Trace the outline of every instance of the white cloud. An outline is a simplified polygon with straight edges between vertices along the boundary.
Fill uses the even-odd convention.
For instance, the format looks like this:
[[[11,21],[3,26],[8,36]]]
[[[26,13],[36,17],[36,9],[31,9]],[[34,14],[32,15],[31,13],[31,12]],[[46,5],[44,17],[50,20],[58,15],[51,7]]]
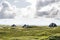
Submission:
[[[24,8],[20,8],[20,17],[23,16],[21,17],[33,18],[35,16],[36,10],[36,0],[25,0],[30,3],[32,4]]]
[[[14,18],[14,15],[13,14],[15,13],[13,7],[11,6],[12,5],[7,2],[7,1],[3,1],[1,4],[1,5],[0,9],[1,7],[0,15],[0,19],[10,18]]]
[[[32,5],[30,5],[24,8],[17,8],[16,5],[9,4],[7,1],[4,1],[4,4],[3,4],[4,7],[3,9],[5,9],[4,11],[7,10],[5,13],[9,15],[9,14],[12,14],[13,12],[16,13],[16,18],[18,15],[23,17],[27,17],[27,16],[32,18],[34,15],[36,10],[36,4],[35,4],[36,3],[36,0],[29,0],[29,3],[31,3]],[[15,2],[19,1],[19,0],[15,0]],[[7,7],[5,8],[5,6]],[[27,1],[28,2],[28,0]],[[11,5],[12,5],[12,6]],[[8,7],[8,8],[7,8]],[[9,13],[9,14],[8,14]]]

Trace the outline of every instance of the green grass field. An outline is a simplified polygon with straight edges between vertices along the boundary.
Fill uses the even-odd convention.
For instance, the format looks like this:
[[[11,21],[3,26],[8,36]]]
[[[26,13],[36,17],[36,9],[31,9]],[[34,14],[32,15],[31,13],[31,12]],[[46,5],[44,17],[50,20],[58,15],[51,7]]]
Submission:
[[[0,40],[60,40],[60,27],[59,26],[54,28],[50,28],[46,26],[42,27],[37,27],[39,26],[35,27],[37,26],[30,28],[22,28],[19,26],[18,26],[14,28],[11,28],[13,27],[2,25],[6,27],[2,27],[1,25],[0,30]]]

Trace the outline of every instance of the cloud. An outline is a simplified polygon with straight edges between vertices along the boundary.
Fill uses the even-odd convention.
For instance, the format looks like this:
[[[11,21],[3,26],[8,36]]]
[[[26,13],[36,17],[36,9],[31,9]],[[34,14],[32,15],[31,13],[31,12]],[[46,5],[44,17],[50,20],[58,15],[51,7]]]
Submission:
[[[53,6],[49,5],[48,4],[50,4],[50,3],[52,4],[59,1],[59,0],[58,1],[52,0],[49,1],[49,0],[43,0],[41,1],[42,0],[38,1],[38,0],[7,0],[7,1],[2,2],[2,5],[3,6],[2,9],[0,8],[1,9],[0,16],[1,16],[1,18],[16,18],[16,17],[22,17],[23,18],[26,17],[26,18],[33,18],[37,16],[37,17],[46,17],[46,18],[49,17],[50,18],[50,17],[53,17],[54,18],[56,15],[55,15],[56,13],[55,12],[57,12],[57,10],[55,10],[55,8],[53,8]],[[41,9],[37,10],[37,7],[39,8],[38,6],[39,5],[39,3],[42,3],[42,5],[40,5],[40,7],[44,4],[46,6],[41,8]],[[21,4],[25,4],[25,6]],[[52,10],[52,7],[54,10]],[[37,1],[39,2],[37,3]],[[46,2],[47,4],[45,4]],[[17,3],[15,4],[15,3]],[[27,5],[27,4],[29,4]],[[32,4],[30,5],[30,4]],[[17,7],[17,6],[19,6]],[[10,3],[11,3],[11,4]],[[36,4],[37,4],[37,5]],[[47,5],[47,6],[46,5]],[[23,7],[22,7],[23,6]],[[36,6],[37,6],[37,7]],[[51,6],[51,7],[50,6]],[[22,8],[21,7],[22,7]],[[51,10],[52,10],[52,11]]]
[[[42,1],[44,0],[39,0],[37,3],[37,9],[41,9],[39,8],[42,7],[49,5],[53,3],[59,2],[60,0],[46,0]]]
[[[18,15],[23,17],[24,16],[26,16],[26,14],[28,15],[30,13],[26,12],[30,9],[28,9],[30,5],[30,3],[25,0],[4,0],[6,1],[1,1],[0,5],[1,4],[2,4],[0,8],[1,10],[0,11],[0,19],[4,19],[8,18],[6,19],[10,18],[14,18],[18,16]],[[31,8],[30,11],[31,13]],[[1,9],[1,8],[2,8],[3,9]],[[24,10],[26,11],[23,11]],[[21,14],[22,14],[23,15],[21,15]],[[24,14],[24,13],[25,13],[25,14]]]
[[[1,8],[0,15],[0,19],[12,18],[14,18],[14,13],[16,12],[14,12],[12,7],[11,6],[7,1],[3,1],[1,4],[2,10]]]
[[[43,7],[40,6],[41,8],[38,7],[37,11],[36,16],[39,17],[52,18],[56,18],[57,19],[58,18],[59,20],[60,16],[57,15],[60,15],[60,9],[59,4],[60,6],[60,0],[59,2],[56,0],[55,2],[50,4],[46,5]],[[49,0],[49,2],[50,2],[50,1]]]
[[[19,8],[23,8],[28,6],[32,4],[30,3],[25,0],[6,0],[13,5],[14,5]]]
[[[20,15],[19,16],[23,18],[34,18],[36,11],[36,0],[25,0],[30,3],[32,4],[28,6],[20,9],[20,14],[19,12]]]

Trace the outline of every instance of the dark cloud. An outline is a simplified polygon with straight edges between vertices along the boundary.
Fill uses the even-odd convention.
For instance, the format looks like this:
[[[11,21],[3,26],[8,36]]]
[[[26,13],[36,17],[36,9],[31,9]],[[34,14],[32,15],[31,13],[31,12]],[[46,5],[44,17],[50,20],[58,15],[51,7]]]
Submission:
[[[44,11],[42,12],[37,12],[37,14],[35,15],[40,16],[49,15],[48,12]]]
[[[43,12],[39,11],[41,12],[37,11],[36,15],[37,17],[41,17],[52,18],[57,18],[58,14],[59,16],[60,11],[58,9],[54,8],[50,9],[52,10],[46,11],[41,11]]]
[[[60,2],[60,0],[45,0],[47,1],[42,2],[44,1],[38,1],[37,6],[37,10],[36,15],[37,17],[41,17],[52,18],[58,18],[58,16],[60,12],[60,10],[58,9],[57,10],[58,7],[59,6],[57,2]],[[47,7],[49,5],[53,8],[52,9],[47,11],[47,10],[44,9],[45,11],[37,11],[42,9],[39,9],[45,7],[47,8],[46,5]],[[52,7],[50,4],[51,4],[55,5],[52,3],[57,3],[57,7],[56,9],[56,7]]]
[[[40,9],[38,8],[43,7],[56,2],[59,2],[60,0],[45,0],[47,1],[42,2],[44,1],[38,1],[37,5],[37,9]]]

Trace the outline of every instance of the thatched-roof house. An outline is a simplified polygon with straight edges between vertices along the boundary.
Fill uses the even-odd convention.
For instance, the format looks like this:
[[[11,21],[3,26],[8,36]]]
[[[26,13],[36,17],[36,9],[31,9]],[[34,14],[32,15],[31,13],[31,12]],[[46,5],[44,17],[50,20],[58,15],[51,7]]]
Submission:
[[[53,23],[52,23],[48,26],[51,27],[57,27],[57,24]]]

